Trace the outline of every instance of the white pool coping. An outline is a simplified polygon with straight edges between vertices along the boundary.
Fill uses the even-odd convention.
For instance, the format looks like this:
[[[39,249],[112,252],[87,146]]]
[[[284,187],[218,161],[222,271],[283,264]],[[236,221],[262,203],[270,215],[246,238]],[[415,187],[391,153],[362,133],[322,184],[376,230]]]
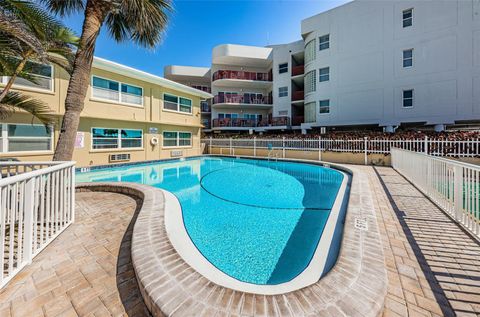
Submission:
[[[288,282],[274,285],[261,285],[239,281],[223,272],[210,263],[197,248],[192,241],[189,236],[184,225],[183,215],[181,206],[175,195],[167,191],[163,190],[165,198],[165,228],[169,239],[177,252],[184,261],[199,273],[212,282],[218,285],[238,291],[257,294],[268,295],[277,295],[297,290],[308,286],[318,282],[324,273],[325,266],[337,223],[338,223],[341,210],[343,206],[344,199],[347,192],[347,188],[350,175],[340,170],[334,169],[344,176],[326,224],[314,254],[307,268],[296,277]],[[301,162],[291,160],[301,165]],[[303,164],[313,164],[304,161]]]

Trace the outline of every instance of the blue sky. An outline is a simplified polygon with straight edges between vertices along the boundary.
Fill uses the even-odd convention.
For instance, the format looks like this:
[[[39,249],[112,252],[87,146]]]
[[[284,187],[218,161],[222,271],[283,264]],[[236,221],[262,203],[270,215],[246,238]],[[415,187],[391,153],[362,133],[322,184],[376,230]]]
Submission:
[[[97,43],[95,55],[107,59],[155,74],[162,75],[164,66],[171,64],[198,66],[209,66],[211,59],[211,50],[215,45],[228,43],[263,46],[269,44],[277,44],[290,42],[300,39],[300,20],[350,1],[344,0],[225,0],[172,0],[175,10],[171,15],[169,24],[162,43],[155,50],[149,50],[136,46],[132,43],[125,43],[119,44],[110,39],[106,31],[102,31]],[[77,15],[64,18],[64,23],[80,35],[83,15]]]

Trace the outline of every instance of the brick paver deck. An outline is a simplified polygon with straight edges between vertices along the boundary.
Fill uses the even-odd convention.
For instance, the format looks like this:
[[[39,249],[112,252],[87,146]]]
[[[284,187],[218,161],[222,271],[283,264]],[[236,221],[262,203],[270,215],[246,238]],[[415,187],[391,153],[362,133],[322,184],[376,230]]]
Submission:
[[[480,316],[480,247],[478,242],[467,234],[430,201],[393,169],[384,167],[368,168],[370,172],[371,187],[375,194],[378,211],[383,219],[384,252],[388,269],[388,293],[385,304],[384,316]]]
[[[137,203],[135,199],[123,194],[94,192],[77,193],[76,206],[76,222],[35,258],[32,264],[28,266],[9,283],[0,293],[0,317],[75,316],[149,316],[138,289],[131,261],[131,236],[133,224],[132,219],[137,209]]]
[[[0,291],[0,317],[29,316],[149,316],[148,312],[140,294],[133,270],[130,253],[132,229],[138,210],[138,201],[122,193],[77,192],[77,218],[75,223],[50,245],[6,287]],[[388,274],[388,291],[384,306],[383,316],[480,316],[480,245],[468,235],[409,183],[391,168],[357,166],[368,178],[367,186],[371,191]],[[227,291],[206,281],[204,299],[208,302],[215,300],[232,312],[237,311],[238,315],[291,316],[307,315],[303,310],[317,305],[326,299],[315,296],[317,289],[311,292],[307,289],[287,296],[247,296],[239,292]],[[183,307],[187,310],[175,312],[180,316],[197,315],[201,312],[206,316],[214,316],[213,310],[209,311],[198,305],[190,305],[186,302]],[[344,313],[331,309],[328,313],[332,316],[355,316],[358,311],[347,312],[353,298],[348,298]],[[180,273],[186,282],[197,274],[191,268],[185,267]],[[162,287],[161,294],[168,294],[174,285]],[[197,288],[201,280],[190,284],[192,288]],[[170,303],[174,303],[178,297],[172,297]]]

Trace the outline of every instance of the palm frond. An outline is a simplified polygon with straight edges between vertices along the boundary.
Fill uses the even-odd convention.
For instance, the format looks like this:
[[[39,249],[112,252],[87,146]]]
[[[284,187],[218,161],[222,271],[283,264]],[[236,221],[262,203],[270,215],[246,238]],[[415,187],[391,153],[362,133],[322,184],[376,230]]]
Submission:
[[[144,47],[152,48],[159,44],[161,40],[168,23],[168,13],[174,11],[170,0],[125,0],[120,3],[118,10],[112,10],[107,16],[105,23],[111,36],[118,41],[123,41],[129,39]]]
[[[82,11],[84,8],[84,1],[82,0],[40,0],[50,11],[61,16],[64,16],[69,15],[76,12]]]
[[[52,111],[48,105],[42,101],[35,99],[32,97],[19,92],[15,92],[9,91],[5,97],[0,103],[0,119],[4,120],[5,119],[13,115],[16,111],[21,110],[25,111],[31,114],[35,117],[39,119],[43,124],[47,125],[53,123],[54,119]]]

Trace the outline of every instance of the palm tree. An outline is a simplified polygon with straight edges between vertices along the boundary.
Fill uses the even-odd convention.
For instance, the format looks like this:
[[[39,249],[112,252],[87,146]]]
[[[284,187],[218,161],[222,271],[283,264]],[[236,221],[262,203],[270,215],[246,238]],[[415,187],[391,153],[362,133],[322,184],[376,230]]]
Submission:
[[[46,124],[52,120],[49,107],[44,103],[18,92],[10,92],[11,88],[17,78],[21,77],[35,83],[37,79],[29,73],[34,63],[52,63],[70,72],[73,59],[73,47],[78,40],[71,31],[58,22],[45,10],[32,1],[20,0],[0,0],[0,74],[10,77],[0,93],[0,118],[4,119],[12,114],[17,109],[21,109],[31,113]]]
[[[63,16],[76,12],[84,11],[84,20],[78,48],[75,58],[65,101],[65,112],[58,142],[55,151],[54,160],[71,160],[73,154],[75,138],[80,118],[80,114],[83,109],[94,55],[96,41],[101,29],[104,25],[112,38],[119,42],[129,40],[143,47],[153,48],[160,42],[167,23],[167,14],[172,8],[169,0],[41,0],[51,11]]]

